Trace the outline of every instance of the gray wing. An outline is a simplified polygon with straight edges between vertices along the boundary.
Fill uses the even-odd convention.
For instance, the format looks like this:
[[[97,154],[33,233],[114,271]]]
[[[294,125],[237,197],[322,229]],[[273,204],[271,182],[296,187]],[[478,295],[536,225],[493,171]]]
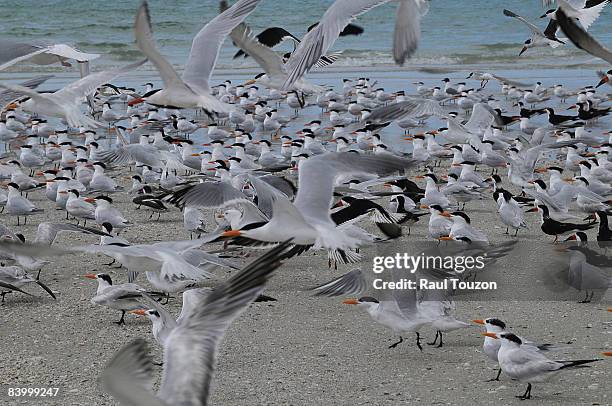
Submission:
[[[513,86],[522,87],[526,87],[534,85],[532,84],[534,83],[529,83],[521,82],[509,79],[499,75],[493,74],[491,74],[494,78],[503,83],[505,83]]]
[[[42,76],[38,76],[19,84],[22,86],[30,89],[34,89],[40,85],[54,76],[55,75],[44,75]],[[5,104],[11,101],[19,98],[23,96],[23,94],[17,91],[5,89],[5,90],[0,91],[0,104],[4,105]]]
[[[400,0],[396,15],[396,19],[394,32],[393,53],[395,62],[400,66],[404,64],[406,60],[413,55],[417,48],[420,37],[420,19],[426,13],[429,6],[427,2],[423,0]]]
[[[164,370],[158,397],[169,403],[197,406],[207,404],[219,346],[229,326],[262,292],[273,271],[281,265],[280,259],[289,247],[289,242],[285,242],[269,251],[247,266],[238,274],[214,289],[203,305],[193,311],[169,336],[164,347]]]
[[[152,145],[130,144],[111,151],[105,151],[98,153],[98,156],[101,161],[115,165],[128,164],[134,162],[139,162],[154,167],[163,167],[163,162],[161,161],[162,155],[158,149]]]
[[[474,105],[470,118],[466,124],[464,125],[467,129],[476,134],[481,134],[489,128],[495,121],[495,116],[492,112],[492,109],[486,104],[482,103],[478,103]]]
[[[545,38],[545,36],[543,32],[535,25],[527,20],[523,17],[509,10],[505,9],[503,11],[503,15],[514,18],[522,22],[529,28],[533,35]]]
[[[306,35],[293,53],[285,66],[289,74],[287,79],[283,85],[283,89],[287,90],[317,63],[322,56],[325,55],[330,48],[337,39],[344,28],[352,21],[360,15],[378,6],[388,2],[390,0],[336,0],[326,11],[318,25]]]
[[[367,290],[367,282],[361,269],[357,268],[341,276],[323,284],[310,290],[315,291],[314,296],[326,296],[330,297],[341,296],[357,295],[361,294]]]
[[[172,66],[159,52],[156,47],[151,26],[151,20],[147,0],[142,2],[136,15],[134,26],[134,33],[137,46],[156,68],[166,88],[172,85],[179,87],[185,88],[184,83]]]
[[[42,49],[44,53],[47,48],[39,46],[25,43],[21,43],[9,40],[4,39],[0,39],[0,65],[2,65],[17,58],[25,56]]]
[[[437,102],[425,99],[414,99],[391,104],[377,108],[367,117],[367,121],[378,122],[384,122],[397,120],[406,117],[418,117],[434,115],[440,117],[446,117],[448,112]]]
[[[198,183],[200,184],[191,185],[175,191],[163,198],[163,200],[181,207],[187,206],[202,207],[222,207],[233,203],[237,203],[245,200],[251,202],[243,193],[227,183],[221,182],[217,183],[213,182]]]
[[[110,235],[97,229],[66,223],[57,223],[43,222],[38,225],[36,236],[33,243],[40,244],[53,244],[58,234],[64,231],[73,232],[79,232],[87,234],[92,234],[102,236],[110,236]]]
[[[263,181],[277,189],[283,193],[291,200],[295,197],[295,193],[297,192],[297,189],[293,183],[289,180],[283,177],[272,175],[265,175],[257,178]]]
[[[137,68],[147,62],[147,58],[121,67],[95,73],[86,76],[77,81],[70,84],[53,94],[55,96],[64,100],[74,102],[80,100],[93,92],[102,85],[121,75],[129,72]]]
[[[612,64],[612,51],[611,51],[603,46],[589,34],[568,17],[562,9],[558,9],[556,13],[557,20],[561,29],[567,36],[575,46],[583,50]]]
[[[278,76],[284,74],[283,61],[281,57],[274,51],[270,48],[260,43],[252,33],[250,28],[244,23],[240,23],[229,35],[237,47],[253,58],[264,71],[270,76]]]
[[[414,161],[397,157],[390,154],[383,154],[366,156],[348,152],[346,153],[328,153],[309,158],[299,165],[299,181],[298,192],[294,203],[303,216],[312,220],[332,223],[330,215],[330,208],[332,204],[334,184],[336,177],[342,174],[367,173],[385,175],[413,166]]]
[[[187,318],[197,309],[205,303],[205,299],[209,296],[212,291],[210,288],[197,288],[193,289],[190,289],[184,292],[183,294],[181,311],[178,318],[177,317],[176,323],[180,325]]]
[[[152,361],[148,354],[148,350],[146,342],[140,338],[132,341],[120,349],[106,366],[98,380],[103,388],[124,406],[167,406],[167,404],[155,397],[151,390],[153,385],[153,370]]]
[[[248,177],[249,181],[255,189],[257,196],[257,206],[262,213],[269,219],[272,218],[273,212],[273,201],[275,196],[282,195],[286,198],[289,198],[284,193],[277,189],[269,183],[249,173]]]
[[[217,60],[220,49],[227,35],[251,13],[256,7],[260,0],[238,0],[234,5],[217,16],[204,26],[193,39],[190,55],[186,63],[182,78],[191,87],[199,91],[210,91],[209,80]]]
[[[199,266],[205,264],[211,264],[232,269],[240,269],[238,265],[230,261],[228,261],[214,254],[208,253],[199,249],[191,249],[181,253],[181,254],[185,260],[195,266]]]

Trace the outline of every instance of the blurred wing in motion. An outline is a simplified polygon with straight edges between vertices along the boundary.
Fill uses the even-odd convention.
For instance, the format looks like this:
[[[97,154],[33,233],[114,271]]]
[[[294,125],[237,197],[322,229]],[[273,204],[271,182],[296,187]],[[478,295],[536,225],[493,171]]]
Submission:
[[[286,65],[289,75],[283,86],[283,89],[288,89],[317,63],[322,56],[325,55],[347,25],[360,15],[378,6],[388,2],[390,0],[336,0],[326,11],[318,25],[307,34],[290,58]]]
[[[583,50],[612,64],[612,51],[611,51],[603,46],[570,18],[569,18],[561,8],[556,11],[557,20],[561,29],[575,46]]]
[[[408,58],[412,56],[417,49],[421,33],[420,24],[420,20],[427,12],[429,8],[429,3],[425,0],[400,0],[397,11],[394,34],[393,51],[394,60],[398,65],[402,66]]]
[[[98,379],[102,387],[124,406],[167,406],[165,403],[155,397],[151,390],[153,385],[153,366],[152,361],[148,354],[148,348],[145,340],[141,339],[136,339],[121,348],[107,365],[102,374]]]
[[[172,331],[164,347],[164,370],[158,396],[169,404],[207,405],[219,346],[229,326],[262,292],[273,271],[281,265],[280,259],[285,254],[291,242],[287,241],[268,251],[230,279],[218,286],[205,298],[204,303],[184,318],[179,326]]]
[[[328,296],[328,297],[357,295],[361,294],[367,290],[367,282],[363,273],[362,270],[357,268],[339,277],[314,288],[310,290],[315,291],[314,296]]]

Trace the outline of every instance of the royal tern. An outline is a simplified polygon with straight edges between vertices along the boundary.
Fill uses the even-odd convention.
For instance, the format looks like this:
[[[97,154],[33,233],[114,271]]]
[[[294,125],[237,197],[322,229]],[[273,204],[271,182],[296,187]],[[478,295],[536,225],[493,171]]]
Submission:
[[[284,194],[275,193],[273,197],[273,214],[271,220],[262,226],[245,230],[233,230],[223,233],[224,237],[239,238],[243,241],[251,240],[260,243],[277,243],[291,237],[299,253],[313,246],[327,249],[331,259],[339,260],[344,263],[356,261],[360,256],[350,251],[364,244],[363,237],[338,228],[331,218],[330,210],[335,178],[348,173],[362,173],[385,174],[413,166],[413,161],[394,157],[388,154],[384,156],[366,156],[348,153],[329,153],[298,161],[299,180],[298,192],[294,202],[290,202]]]
[[[500,334],[492,333],[483,333],[490,337],[501,340],[501,345],[498,354],[498,360],[501,370],[510,377],[519,381],[528,383],[525,393],[517,397],[521,399],[530,399],[531,395],[532,383],[544,382],[552,378],[564,369],[579,367],[583,366],[588,363],[598,361],[598,359],[567,361],[554,361],[549,359],[541,353],[522,348],[523,341],[519,337],[512,333],[505,332]]]
[[[236,4],[217,16],[202,28],[194,38],[190,54],[181,78],[170,63],[159,53],[154,42],[148,5],[146,1],[142,3],[136,15],[134,30],[137,46],[155,66],[162,79],[164,85],[163,89],[151,92],[131,101],[130,106],[145,101],[149,104],[161,107],[180,108],[202,108],[209,111],[229,112],[230,106],[216,99],[211,93],[209,82],[213,70],[222,44],[226,36],[252,12],[261,0],[239,0]]]
[[[125,312],[140,309],[146,309],[146,305],[138,301],[146,291],[137,284],[129,283],[114,285],[110,275],[103,273],[97,274],[86,274],[85,278],[94,279],[98,281],[98,285],[96,293],[91,300],[92,304],[108,307],[122,312],[120,320],[114,323],[120,325],[125,323]]]
[[[39,93],[24,86],[0,84],[1,88],[19,92],[29,97],[28,100],[20,104],[24,109],[40,114],[62,118],[66,120],[71,127],[98,127],[100,124],[96,121],[82,112],[80,108],[80,104],[82,99],[91,94],[100,86],[121,75],[129,72],[144,64],[147,60],[143,60],[121,67],[88,75],[80,80],[76,81],[53,93]]]

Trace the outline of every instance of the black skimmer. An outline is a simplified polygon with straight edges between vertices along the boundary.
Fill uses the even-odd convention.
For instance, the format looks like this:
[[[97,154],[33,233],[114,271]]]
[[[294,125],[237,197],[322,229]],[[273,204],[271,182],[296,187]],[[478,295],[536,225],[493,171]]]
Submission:
[[[555,236],[554,242],[557,242],[559,235],[577,230],[582,231],[591,229],[595,226],[588,224],[578,224],[562,222],[554,220],[550,216],[549,208],[545,205],[539,205],[527,211],[528,212],[540,212],[541,216],[541,230],[548,235]]]

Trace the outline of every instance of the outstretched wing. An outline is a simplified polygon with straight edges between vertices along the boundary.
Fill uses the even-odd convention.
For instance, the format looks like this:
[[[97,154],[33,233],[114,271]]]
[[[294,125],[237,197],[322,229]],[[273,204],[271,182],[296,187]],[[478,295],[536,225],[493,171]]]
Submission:
[[[228,327],[262,292],[273,271],[281,265],[280,260],[289,246],[289,242],[284,242],[248,265],[238,274],[214,289],[212,293],[207,296],[203,305],[188,314],[172,332],[168,338],[164,347],[164,371],[158,397],[169,403],[202,406],[207,404],[212,379],[217,357],[218,347],[222,340]]]
[[[544,33],[535,25],[523,17],[509,10],[505,9],[503,11],[503,15],[514,18],[524,23],[529,29],[532,33],[533,35],[541,37],[545,37]]]
[[[182,77],[185,83],[199,92],[210,91],[209,80],[217,60],[220,49],[227,35],[251,13],[256,7],[260,0],[239,0],[237,3],[217,16],[202,28],[194,38],[192,44],[191,51],[187,61],[185,67]]]
[[[576,24],[572,19],[568,17],[562,9],[556,11],[557,20],[562,30],[572,42],[577,47],[612,64],[612,51],[611,51],[603,46],[589,34]]]
[[[378,6],[388,2],[390,0],[336,0],[328,9],[323,16],[319,24],[304,37],[294,53],[293,52],[287,64],[288,77],[283,86],[283,89],[287,90],[317,63],[322,56],[325,55],[330,48],[337,39],[344,28],[352,21],[360,15]]]
[[[120,349],[107,365],[102,374],[98,379],[103,388],[124,406],[167,406],[167,404],[155,397],[151,390],[153,385],[153,369],[152,362],[149,356],[146,342],[142,339],[135,339]]]

